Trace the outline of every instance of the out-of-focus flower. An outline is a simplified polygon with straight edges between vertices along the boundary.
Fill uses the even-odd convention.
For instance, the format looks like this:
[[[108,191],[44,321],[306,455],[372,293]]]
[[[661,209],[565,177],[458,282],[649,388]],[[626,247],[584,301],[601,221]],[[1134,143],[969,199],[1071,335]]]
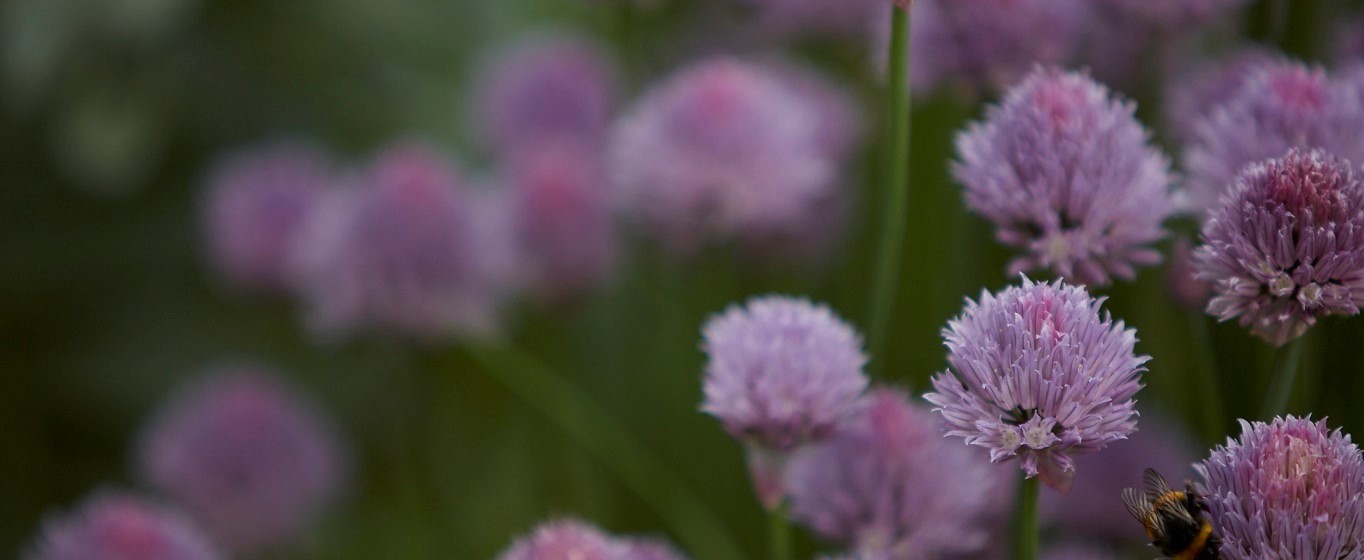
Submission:
[[[482,84],[477,105],[486,141],[501,152],[512,151],[548,141],[565,141],[594,146],[604,146],[614,108],[613,68],[598,49],[585,39],[567,35],[555,35],[528,39],[499,54],[491,61],[478,83]]]
[[[1144,468],[1152,468],[1168,476],[1176,486],[1193,475],[1192,465],[1200,453],[1192,438],[1182,426],[1159,415],[1142,414],[1142,427],[1126,441],[1115,442],[1103,450],[1076,458],[1076,474],[1070,494],[1045,493],[1041,500],[1042,515],[1047,524],[1069,536],[1089,538],[1109,542],[1143,544],[1141,532],[1120,499],[1123,489],[1140,483]]]
[[[1045,560],[1116,560],[1117,556],[1112,551],[1097,545],[1085,543],[1068,543],[1049,547],[1042,552],[1041,558]]]
[[[610,536],[591,524],[570,518],[544,522],[529,535],[515,542],[499,556],[499,560],[685,560],[683,556],[665,543],[648,539],[629,538],[619,539]]]
[[[920,0],[914,3],[910,34],[910,79],[912,88],[917,92],[927,93],[943,87],[957,86],[973,91],[999,91],[1015,82],[1037,63],[1064,63],[1074,54],[1079,33],[1086,21],[1084,3],[1074,0]],[[887,17],[877,25],[876,48],[882,63],[885,59],[890,27]]]
[[[826,109],[791,85],[790,78],[763,66],[720,57],[688,67],[647,94],[618,126],[612,143],[612,178],[620,208],[675,251],[692,252],[709,239],[736,240],[749,247],[796,236],[811,227],[806,220],[812,206],[828,201],[839,189],[837,172],[841,164],[832,151]]]
[[[1187,311],[1201,313],[1206,307],[1212,294],[1212,285],[1206,280],[1197,277],[1197,267],[1193,252],[1194,248],[1188,238],[1180,236],[1174,243],[1166,272],[1166,290],[1174,302]]]
[[[1179,31],[1210,24],[1228,18],[1247,5],[1250,0],[1093,0],[1092,8],[1102,16],[1110,18],[1116,21],[1125,21],[1129,25],[1140,25],[1166,32]]]
[[[304,144],[290,143],[256,148],[236,153],[220,160],[209,174],[202,210],[203,227],[208,259],[214,267],[233,287],[249,291],[276,294],[286,291],[289,283],[290,252],[294,246],[296,235],[332,180],[330,165],[325,155],[317,149]]]
[[[1164,120],[1174,139],[1182,143],[1190,142],[1195,138],[1197,125],[1220,106],[1236,96],[1251,75],[1265,68],[1288,63],[1283,56],[1259,47],[1246,46],[1213,60],[1199,60],[1179,66],[1166,82],[1164,93]]]
[[[300,290],[309,308],[310,325],[326,335],[366,329],[428,339],[456,333],[480,334],[493,330],[505,255],[512,249],[504,234],[489,225],[505,212],[480,203],[442,156],[422,145],[404,144],[389,148],[377,156],[358,186],[336,196],[318,211],[299,247]]]
[[[1319,560],[1357,558],[1364,553],[1364,460],[1349,435],[1328,428],[1324,420],[1313,423],[1310,418],[1278,417],[1267,423],[1241,421],[1241,436],[1213,450],[1208,458],[1195,466],[1202,480],[1195,486],[1206,502],[1210,518],[1222,542],[1220,553],[1229,560],[1255,560],[1274,559]]]
[[[942,438],[942,424],[928,410],[911,404],[901,392],[882,389],[869,395],[866,408],[823,443],[793,458],[788,479],[793,517],[823,537],[846,545],[856,557],[892,560],[951,557],[985,550],[998,501],[993,499],[996,487],[1005,483],[1000,472],[969,448]]]
[[[1231,188],[1237,176],[1246,165],[1281,155],[1290,148],[1319,148],[1352,161],[1364,161],[1364,135],[1357,134],[1364,126],[1364,82],[1334,78],[1321,69],[1290,62],[1272,63],[1250,74],[1235,94],[1196,123],[1194,136],[1184,154],[1184,165],[1188,176],[1187,209],[1198,213],[1215,207],[1220,195]]]
[[[507,160],[504,180],[514,199],[514,216],[524,279],[541,298],[554,303],[578,298],[610,280],[617,254],[617,238],[607,195],[606,175],[599,155],[572,144],[549,142],[537,148],[524,150]]]
[[[1021,83],[1011,89],[1002,103],[987,110],[987,117],[958,135],[956,142],[958,158],[952,172],[964,186],[967,206],[995,223],[999,241],[1027,252],[1009,265],[1012,273],[1041,270],[1092,285],[1106,285],[1112,276],[1130,280],[1135,274],[1134,266],[1158,263],[1159,253],[1149,245],[1165,234],[1162,223],[1171,210],[1169,161],[1149,143],[1149,132],[1134,118],[1135,105],[1112,98],[1108,89],[1081,74],[1040,67]]]
[[[1321,316],[1334,314],[1355,315],[1364,301],[1364,191],[1350,163],[1320,150],[1304,151],[1293,149],[1283,156],[1248,166],[1203,226],[1203,244],[1195,252],[1200,278],[1213,282],[1215,293],[1206,310],[1220,320],[1238,319],[1254,333],[1277,347],[1303,334]]]
[[[336,496],[345,473],[339,445],[330,429],[311,406],[254,367],[217,374],[187,388],[167,402],[144,429],[137,452],[137,468],[142,479],[180,504],[225,546],[242,553],[290,547]]]
[[[866,360],[858,333],[826,307],[795,298],[769,296],[751,300],[743,307],[735,306],[710,319],[703,328],[703,348],[708,358],[703,386],[705,397],[702,410],[720,420],[728,432],[748,446],[750,467],[760,499],[769,507],[776,506],[782,495],[781,478],[787,456],[798,447],[821,440],[834,430],[838,423],[855,412],[868,382],[863,370]]]
[[[752,8],[760,28],[781,35],[854,35],[865,30],[868,23],[879,10],[887,8],[886,0],[843,0],[836,2],[825,0],[739,0]]]
[[[73,512],[47,520],[25,559],[33,560],[216,560],[222,557],[199,530],[189,520],[174,512],[132,496],[120,494],[98,494],[88,499]]]
[[[943,332],[950,368],[932,378],[935,391],[924,396],[946,420],[948,436],[963,437],[968,444],[989,448],[992,463],[1018,457],[1028,478],[1039,475],[1050,486],[1066,489],[1075,470],[1072,456],[1099,450],[1133,433],[1136,424],[1135,397],[1148,357],[1135,355],[1135,331],[1099,312],[1103,300],[1092,298],[1083,288],[1056,283],[1035,283],[1025,277],[1022,286],[1011,286],[995,295],[983,291],[979,301],[969,301],[962,315],[951,321]]]
[[[1334,26],[1334,38],[1331,51],[1335,64],[1339,66],[1355,66],[1364,61],[1364,14],[1357,13],[1344,19]]]

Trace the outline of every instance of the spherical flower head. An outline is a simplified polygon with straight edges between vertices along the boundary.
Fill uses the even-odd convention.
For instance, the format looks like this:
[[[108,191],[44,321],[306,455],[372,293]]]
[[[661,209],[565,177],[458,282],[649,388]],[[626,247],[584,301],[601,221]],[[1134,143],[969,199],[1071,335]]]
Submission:
[[[499,560],[628,560],[621,557],[625,547],[592,525],[575,519],[562,519],[544,523],[538,527],[529,535],[517,541],[499,556]]]
[[[1184,63],[1173,72],[1167,82],[1164,93],[1164,120],[1173,137],[1181,143],[1192,142],[1196,136],[1196,128],[1203,118],[1235,96],[1251,76],[1262,69],[1287,62],[1281,55],[1259,47],[1242,47],[1216,60],[1200,60],[1190,63]]]
[[[209,541],[189,520],[169,510],[129,495],[119,494],[98,494],[68,514],[46,521],[37,540],[24,558],[31,560],[215,560],[222,558]]]
[[[554,139],[596,146],[604,145],[614,109],[614,71],[611,64],[597,47],[584,39],[568,35],[555,35],[525,39],[492,59],[478,83],[482,84],[477,103],[484,137],[498,151],[513,151]]]
[[[1188,176],[1187,206],[1190,211],[1201,212],[1215,207],[1221,194],[1231,188],[1237,176],[1246,165],[1281,155],[1290,148],[1320,148],[1353,161],[1364,161],[1364,137],[1356,132],[1364,127],[1364,89],[1352,80],[1334,78],[1321,69],[1290,62],[1278,62],[1257,70],[1247,78],[1235,95],[1214,109],[1195,124],[1195,134],[1184,155],[1184,163]]]
[[[810,207],[835,193],[838,162],[830,157],[827,143],[821,140],[821,119],[817,108],[764,66],[722,58],[697,63],[650,90],[618,125],[612,142],[611,174],[620,209],[676,252],[692,253],[708,240],[736,240],[743,244],[760,244],[810,227],[804,220]]]
[[[202,208],[202,222],[208,259],[233,288],[267,294],[280,294],[288,289],[290,255],[296,235],[332,179],[328,160],[319,150],[303,144],[289,143],[248,149],[222,158],[209,173]]]
[[[358,330],[370,330],[427,340],[455,334],[483,334],[494,328],[503,257],[509,252],[503,236],[492,227],[494,219],[505,219],[505,213],[479,203],[446,160],[429,148],[415,144],[401,144],[381,152],[355,187],[333,198],[317,214],[296,253],[301,257],[300,291],[309,307],[309,324],[321,334],[336,335]]]
[[[1113,19],[1168,32],[1185,30],[1211,24],[1228,18],[1247,5],[1250,0],[1096,0],[1093,5],[1096,10]]]
[[[1046,493],[1041,497],[1041,512],[1045,523],[1069,536],[1089,538],[1104,542],[1140,544],[1146,543],[1120,499],[1123,489],[1141,482],[1144,468],[1152,468],[1166,475],[1176,488],[1193,475],[1192,464],[1201,453],[1192,436],[1179,424],[1167,417],[1155,414],[1141,414],[1141,427],[1128,440],[1115,442],[1103,450],[1076,458],[1076,474],[1070,494]]]
[[[793,518],[827,539],[843,544],[861,557],[886,559],[935,558],[984,551],[990,534],[994,487],[1000,483],[999,472],[974,451],[941,437],[941,423],[927,409],[910,403],[901,392],[879,389],[867,397],[867,406],[825,442],[794,458],[788,479]]]
[[[1267,423],[1241,421],[1241,436],[1213,450],[1208,458],[1194,466],[1201,479],[1195,487],[1207,503],[1208,515],[1222,543],[1220,553],[1228,560],[1276,559],[1317,560],[1359,558],[1364,544],[1364,458],[1349,436],[1328,428],[1324,420],[1313,423],[1310,418],[1278,417]]]
[[[988,109],[985,121],[973,124],[956,139],[958,159],[952,172],[964,186],[967,205],[996,224],[998,240],[1026,252],[1009,265],[1012,272],[1043,270],[1091,285],[1106,285],[1112,277],[1133,279],[1136,266],[1159,262],[1159,253],[1150,245],[1165,235],[1162,223],[1171,210],[1169,161],[1149,143],[1149,134],[1134,117],[1135,105],[1113,98],[1108,89],[1082,74],[1040,67],[1010,90],[1001,104]]]
[[[1235,319],[1269,343],[1279,346],[1303,334],[1321,315],[1357,315],[1364,300],[1364,191],[1350,163],[1319,150],[1303,151],[1293,149],[1285,156],[1248,166],[1203,226],[1203,244],[1195,252],[1200,277],[1213,283],[1215,293],[1206,310],[1221,321]]]
[[[135,463],[142,479],[180,504],[223,544],[240,553],[282,549],[294,544],[338,494],[344,471],[340,448],[331,430],[310,405],[256,368],[239,368],[214,375],[187,388],[164,405],[142,432]]]
[[[607,196],[606,177],[600,157],[594,152],[566,143],[545,143],[539,147],[526,150],[508,160],[503,174],[515,200],[514,217],[525,279],[536,294],[548,302],[559,303],[583,296],[610,280],[617,256],[617,237]]]
[[[921,0],[913,4],[910,35],[910,83],[915,91],[924,93],[950,86],[985,92],[1000,90],[1022,77],[1036,63],[1062,63],[1072,56],[1085,21],[1083,4],[1074,0]],[[888,18],[882,20],[876,29],[876,51],[881,58],[876,66],[884,69],[890,26]]]
[[[855,411],[868,382],[863,370],[866,360],[859,335],[827,307],[796,298],[769,296],[752,299],[742,306],[734,306],[711,318],[703,328],[703,349],[708,358],[705,370],[703,411],[718,418],[735,438],[758,447],[785,451],[826,437],[838,423]]]
[[[932,378],[935,391],[924,396],[947,423],[947,435],[964,438],[966,443],[989,449],[992,463],[1017,457],[1028,478],[1041,475],[1044,482],[1055,488],[1066,489],[1075,470],[1073,456],[1099,450],[1133,433],[1136,423],[1135,397],[1148,357],[1135,354],[1136,333],[1100,310],[1103,300],[1093,298],[1082,288],[1061,283],[1035,283],[1024,277],[1022,286],[1011,286],[996,294],[983,292],[978,302],[968,300],[963,314],[950,322],[943,332],[950,368]]]

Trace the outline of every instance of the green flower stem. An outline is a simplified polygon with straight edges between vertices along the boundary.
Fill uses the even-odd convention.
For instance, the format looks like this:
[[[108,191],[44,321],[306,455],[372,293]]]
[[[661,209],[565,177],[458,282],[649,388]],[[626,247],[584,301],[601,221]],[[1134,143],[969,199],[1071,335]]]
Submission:
[[[659,515],[679,540],[695,557],[720,560],[740,560],[745,557],[715,513],[690,487],[675,470],[641,443],[586,393],[567,379],[536,359],[511,346],[499,345],[481,346],[470,344],[467,350],[483,372],[563,430]]]
[[[769,513],[770,517],[769,533],[770,537],[770,560],[791,560],[792,556],[791,547],[791,530],[788,515],[788,505],[784,502]]]
[[[1218,441],[1224,436],[1226,419],[1215,354],[1205,315],[1198,313],[1187,313],[1190,333],[1195,353],[1195,380],[1198,385],[1194,394],[1200,395],[1199,401],[1204,420],[1205,436],[1208,441]]]
[[[1286,412],[1300,365],[1302,350],[1306,334],[1289,342],[1284,346],[1279,348],[1275,354],[1275,361],[1270,384],[1261,413],[1261,420],[1267,421]]]
[[[1021,483],[1015,516],[1015,560],[1037,560],[1038,556],[1039,540],[1038,504],[1040,487],[1038,477],[1024,479]]]
[[[911,128],[911,100],[908,82],[909,64],[909,11],[898,7],[892,7],[892,29],[888,67],[888,106],[889,130],[885,194],[879,249],[868,315],[869,351],[873,361],[883,368],[886,361],[884,353],[890,319],[894,309],[905,244],[906,216],[908,200],[908,175],[910,163]]]

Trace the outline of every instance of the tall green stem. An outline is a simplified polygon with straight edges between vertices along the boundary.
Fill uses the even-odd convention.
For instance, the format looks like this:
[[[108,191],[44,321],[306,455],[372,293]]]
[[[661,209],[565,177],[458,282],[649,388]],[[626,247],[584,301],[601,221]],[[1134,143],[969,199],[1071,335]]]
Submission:
[[[1020,487],[1014,521],[1015,525],[1015,560],[1037,560],[1038,554],[1040,532],[1038,517],[1038,506],[1040,486],[1038,477],[1024,479]]]
[[[675,534],[679,541],[698,558],[725,560],[739,560],[745,557],[713,511],[672,467],[653,453],[630,433],[612,416],[577,386],[534,358],[510,346],[479,346],[470,344],[467,350],[483,372],[563,430],[659,515]]]
[[[886,361],[884,353],[890,319],[894,309],[905,243],[905,238],[911,134],[911,99],[908,82],[909,64],[909,10],[892,6],[892,29],[888,67],[888,106],[889,128],[886,180],[886,189],[881,227],[880,245],[868,315],[869,350],[873,360],[883,368]]]
[[[1200,395],[1199,400],[1204,422],[1206,441],[1216,441],[1224,436],[1225,413],[1219,380],[1220,378],[1206,316],[1199,313],[1187,313],[1190,326],[1189,330],[1195,350],[1195,377],[1198,387],[1194,394]]]
[[[787,504],[783,503],[769,513],[770,517],[769,535],[770,539],[770,560],[791,560],[792,556],[791,549],[791,532]]]
[[[1302,349],[1306,335],[1302,335],[1276,350],[1274,367],[1270,383],[1261,413],[1261,419],[1267,421],[1286,412],[1300,365]]]

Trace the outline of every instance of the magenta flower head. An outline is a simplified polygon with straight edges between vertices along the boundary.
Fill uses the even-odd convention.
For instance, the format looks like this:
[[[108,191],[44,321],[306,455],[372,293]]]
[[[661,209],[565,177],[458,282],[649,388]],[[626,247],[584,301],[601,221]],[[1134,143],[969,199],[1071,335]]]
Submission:
[[[648,538],[633,538],[622,541],[625,550],[620,560],[686,560],[686,557],[669,544],[665,542]]]
[[[137,449],[136,466],[142,479],[180,504],[224,545],[241,554],[283,549],[295,543],[337,495],[345,473],[339,445],[330,428],[310,405],[255,368],[245,368],[223,372],[189,386],[164,405],[144,429]]]
[[[604,146],[615,103],[613,90],[614,70],[601,51],[585,39],[568,35],[555,35],[527,39],[493,57],[478,83],[482,84],[477,103],[484,136],[492,146],[502,152],[513,151],[549,140],[565,141],[598,147]]]
[[[823,537],[848,547],[854,558],[898,559],[955,557],[985,551],[992,527],[990,522],[1001,504],[993,499],[996,487],[1005,484],[1000,471],[976,456],[977,452],[943,438],[941,422],[925,408],[910,403],[902,392],[882,389],[869,394],[867,407],[826,441],[793,458],[788,479],[793,518]]]
[[[1171,180],[1168,160],[1148,142],[1150,135],[1134,117],[1135,105],[1113,98],[1108,89],[1079,73],[1039,67],[1025,80],[1011,89],[1000,105],[989,108],[985,122],[974,123],[956,138],[958,159],[952,171],[965,188],[966,205],[996,224],[998,240],[1026,252],[1010,264],[1011,273],[1040,270],[1091,285],[1105,285],[1113,277],[1132,279],[1135,266],[1157,263],[1160,255],[1150,245],[1165,234],[1162,223],[1172,209],[1168,190]]]
[[[546,142],[538,147],[525,150],[507,160],[504,179],[514,199],[514,221],[517,232],[524,279],[540,298],[555,303],[575,299],[592,291],[610,280],[617,256],[617,237],[607,194],[606,175],[599,155],[568,143]]]
[[[825,202],[838,191],[837,172],[841,162],[831,153],[822,110],[780,75],[765,66],[721,57],[694,64],[650,91],[618,125],[613,142],[612,177],[621,210],[676,252],[692,253],[708,239],[735,240],[744,246],[758,245],[806,230],[811,206]]]
[[[1241,86],[1236,94],[1214,109],[1196,124],[1195,134],[1184,155],[1184,165],[1188,175],[1188,210],[1199,212],[1215,207],[1221,194],[1230,188],[1245,165],[1282,155],[1288,148],[1319,148],[1352,161],[1364,161],[1364,137],[1356,132],[1364,127],[1364,101],[1361,97],[1362,88],[1352,80],[1333,78],[1320,68],[1308,67],[1299,63],[1280,62],[1270,64],[1252,73]]]
[[[102,492],[88,499],[73,512],[46,521],[38,538],[24,558],[28,560],[216,560],[224,557],[217,552],[206,537],[187,519],[172,511],[129,495]]]
[[[796,35],[846,35],[853,36],[864,31],[869,21],[888,4],[885,0],[848,0],[837,2],[830,2],[826,0],[740,0],[752,9],[761,29],[783,36]]]
[[[318,332],[331,335],[366,329],[432,340],[451,334],[482,334],[494,329],[503,255],[510,253],[506,236],[493,231],[493,218],[505,219],[505,213],[480,204],[444,158],[425,146],[403,143],[380,152],[358,186],[334,198],[317,216],[299,249],[302,293],[310,311],[309,322]]]
[[[1092,298],[1083,287],[1054,283],[1035,283],[1025,277],[1022,286],[1011,286],[996,294],[983,292],[978,302],[968,300],[963,314],[950,322],[943,332],[950,369],[933,377],[934,391],[924,396],[947,423],[947,435],[964,438],[966,443],[989,449],[992,463],[1018,457],[1028,478],[1041,475],[1042,481],[1055,488],[1067,489],[1075,469],[1072,456],[1099,450],[1133,433],[1136,422],[1135,397],[1148,357],[1135,354],[1136,333],[1100,310],[1104,298]]]
[[[1206,310],[1220,320],[1237,319],[1253,333],[1277,347],[1301,335],[1323,315],[1357,315],[1364,300],[1364,191],[1350,163],[1319,150],[1307,152],[1294,149],[1283,157],[1248,166],[1203,227],[1203,244],[1195,252],[1200,277],[1213,283],[1215,293]]]
[[[1313,423],[1310,418],[1278,417],[1267,423],[1241,421],[1242,435],[1213,450],[1208,458],[1194,466],[1202,480],[1195,486],[1206,502],[1209,517],[1221,540],[1220,553],[1228,560],[1253,560],[1274,559],[1319,560],[1357,558],[1364,553],[1364,459],[1349,435],[1328,428],[1324,420]]]
[[[926,93],[944,87],[960,87],[972,91],[995,91],[1005,88],[1027,73],[1036,63],[1059,64],[1072,57],[1085,22],[1083,2],[1075,0],[920,0],[914,3],[910,35],[910,80],[914,91]],[[877,52],[884,62],[890,27],[887,17],[877,27]]]
[[[868,382],[863,370],[866,360],[859,335],[827,307],[799,299],[775,296],[751,299],[743,307],[735,306],[710,319],[703,328],[703,349],[708,358],[703,385],[705,400],[701,410],[719,419],[730,434],[750,448],[750,465],[759,496],[766,505],[774,507],[781,497],[781,476],[787,456],[796,448],[826,438],[840,422],[855,412]]]
[[[1164,94],[1164,121],[1175,139],[1182,143],[1190,142],[1196,137],[1197,127],[1204,118],[1236,95],[1251,76],[1263,69],[1278,64],[1286,64],[1286,59],[1282,55],[1257,47],[1243,47],[1218,59],[1212,60],[1198,60],[1179,64],[1166,82]]]
[[[1041,497],[1041,511],[1045,523],[1068,536],[1088,538],[1103,542],[1143,544],[1141,530],[1134,531],[1134,521],[1119,498],[1124,489],[1143,479],[1143,469],[1152,468],[1168,476],[1174,486],[1182,488],[1182,483],[1193,476],[1192,464],[1201,453],[1193,438],[1180,424],[1160,415],[1142,414],[1142,426],[1128,440],[1115,442],[1103,450],[1076,458],[1076,474],[1070,494],[1046,493]]]
[[[332,180],[330,166],[326,157],[318,149],[302,144],[277,144],[234,153],[220,160],[209,173],[202,211],[202,222],[208,258],[213,266],[235,289],[278,295],[289,287],[288,266],[296,235]]]

